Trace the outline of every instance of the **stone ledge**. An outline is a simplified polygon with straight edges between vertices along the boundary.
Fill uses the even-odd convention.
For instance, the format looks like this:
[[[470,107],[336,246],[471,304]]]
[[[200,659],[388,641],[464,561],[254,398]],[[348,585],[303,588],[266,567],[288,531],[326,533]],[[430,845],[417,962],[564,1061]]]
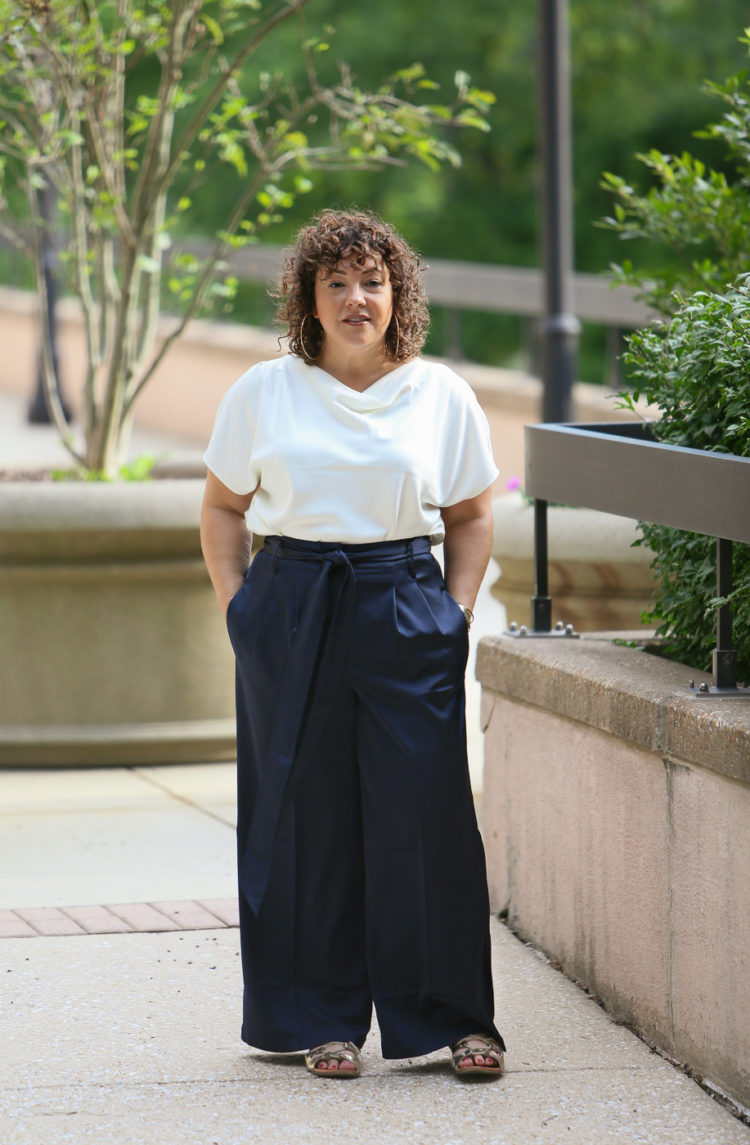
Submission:
[[[124,766],[151,765],[179,762],[210,762],[236,759],[236,733],[234,716],[154,723],[46,725],[42,724],[0,725],[0,766],[30,766],[39,767],[120,765]]]
[[[200,561],[199,523],[204,481],[200,479],[166,479],[156,482],[109,483],[99,482],[20,482],[4,484],[0,501],[0,552],[4,567],[28,563],[57,564],[59,560],[77,563],[87,559],[109,560],[114,556],[123,561],[146,560],[162,557],[169,561],[191,556]]]
[[[710,682],[710,676],[636,649],[612,643],[616,637],[630,638],[628,633],[595,633],[570,641],[558,638],[525,640],[501,636],[486,637],[479,642],[475,675],[486,691],[494,692],[628,740],[638,746],[705,767],[734,780],[750,784],[750,699],[697,698],[685,690],[689,679]],[[712,751],[707,759],[706,736],[710,731]]]

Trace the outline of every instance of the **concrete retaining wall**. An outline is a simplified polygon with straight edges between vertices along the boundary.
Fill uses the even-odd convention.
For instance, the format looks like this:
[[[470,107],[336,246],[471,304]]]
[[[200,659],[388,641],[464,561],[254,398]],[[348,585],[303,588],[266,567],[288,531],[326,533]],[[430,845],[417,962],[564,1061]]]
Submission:
[[[606,633],[576,641],[485,638],[478,650],[477,676],[482,685],[485,756],[483,816],[493,910],[506,911],[512,927],[561,963],[564,970],[601,998],[609,1011],[748,1107],[750,1103],[750,787],[750,700],[697,699],[684,689],[690,675],[700,681],[709,678],[632,648],[615,646]]]

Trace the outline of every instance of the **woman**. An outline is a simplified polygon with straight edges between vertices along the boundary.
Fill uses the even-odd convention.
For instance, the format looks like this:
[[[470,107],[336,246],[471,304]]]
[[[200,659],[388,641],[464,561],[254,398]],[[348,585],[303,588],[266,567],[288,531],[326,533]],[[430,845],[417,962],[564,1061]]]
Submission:
[[[392,228],[370,214],[326,211],[300,232],[278,289],[280,319],[288,324],[289,354],[254,366],[230,389],[221,404],[205,458],[208,468],[201,532],[206,564],[227,623],[237,662],[238,846],[244,1003],[242,1038],[253,1047],[279,1052],[307,1049],[306,1068],[321,1077],[356,1077],[375,1003],[385,1058],[410,1057],[450,1045],[456,1073],[500,1076],[504,1047],[493,1021],[486,876],[468,776],[464,716],[464,678],[472,607],[489,559],[492,528],[490,486],[496,475],[486,421],[469,386],[446,367],[419,360],[428,320],[419,260]],[[248,525],[267,539],[251,566]],[[445,581],[429,549],[444,538]]]

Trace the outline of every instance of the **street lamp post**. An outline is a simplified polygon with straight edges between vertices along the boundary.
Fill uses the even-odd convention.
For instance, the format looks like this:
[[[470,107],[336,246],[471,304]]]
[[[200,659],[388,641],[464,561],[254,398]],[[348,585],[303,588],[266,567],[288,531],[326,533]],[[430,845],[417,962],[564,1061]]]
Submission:
[[[575,373],[580,323],[573,311],[572,284],[573,254],[572,165],[568,0],[540,0],[540,57],[542,120],[543,224],[544,315],[542,325],[542,365],[543,387],[542,419],[545,423],[571,420],[571,395]]]

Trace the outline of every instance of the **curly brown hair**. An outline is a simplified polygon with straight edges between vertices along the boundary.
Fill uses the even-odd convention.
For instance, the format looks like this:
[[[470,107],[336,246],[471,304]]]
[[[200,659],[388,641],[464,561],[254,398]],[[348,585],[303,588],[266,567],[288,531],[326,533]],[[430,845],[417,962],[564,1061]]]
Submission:
[[[288,351],[311,365],[315,364],[322,350],[324,334],[321,324],[314,316],[316,276],[322,266],[332,271],[343,258],[351,258],[359,266],[371,258],[382,261],[388,270],[393,296],[393,315],[385,337],[385,347],[388,360],[399,363],[408,361],[418,355],[423,346],[429,324],[429,313],[422,275],[424,268],[419,257],[393,227],[373,214],[360,210],[343,211],[325,210],[300,230],[283,266],[278,288],[271,295],[278,300],[276,319],[287,324]]]

